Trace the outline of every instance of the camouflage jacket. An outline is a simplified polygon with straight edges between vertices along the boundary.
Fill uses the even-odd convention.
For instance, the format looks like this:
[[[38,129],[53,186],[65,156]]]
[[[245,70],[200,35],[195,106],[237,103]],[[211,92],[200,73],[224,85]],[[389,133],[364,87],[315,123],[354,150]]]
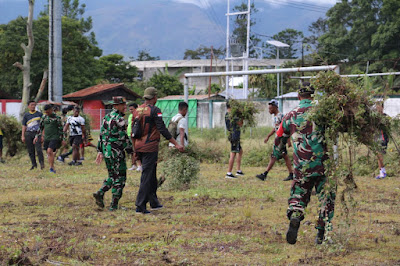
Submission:
[[[39,129],[36,135],[39,139],[42,135],[44,131],[44,139],[45,141],[52,140],[59,140],[61,141],[64,137],[63,126],[61,118],[54,113],[50,116],[46,115],[43,115],[40,121]]]
[[[327,152],[323,129],[319,127],[312,122],[307,120],[307,112],[312,106],[311,100],[307,99],[300,100],[299,106],[287,114],[284,118],[277,132],[277,136],[274,143],[279,150],[285,146],[288,139],[291,135],[294,150],[293,157],[293,162],[296,170],[302,172],[304,176],[316,176],[323,175],[325,171],[323,163],[327,158]]]
[[[126,132],[127,125],[124,119],[124,114],[115,109],[113,109],[110,113],[106,115],[103,119],[99,137],[98,144],[97,148],[98,152],[102,152],[105,158],[111,158],[120,157],[124,150],[129,153],[133,153],[132,144]]]

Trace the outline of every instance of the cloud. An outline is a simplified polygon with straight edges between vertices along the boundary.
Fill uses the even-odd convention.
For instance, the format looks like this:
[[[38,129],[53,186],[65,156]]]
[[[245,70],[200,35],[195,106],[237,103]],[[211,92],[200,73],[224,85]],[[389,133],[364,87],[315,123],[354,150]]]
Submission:
[[[332,6],[338,2],[338,0],[262,0],[265,2],[271,4],[271,5],[276,7],[280,6],[284,6],[288,4],[300,5],[304,4],[308,4],[318,6]],[[227,0],[173,0],[171,1],[183,3],[188,3],[196,5],[202,8],[208,8],[211,4],[212,3],[220,2],[225,3],[227,3]],[[237,4],[238,0],[231,0],[231,4],[232,6],[236,4]]]

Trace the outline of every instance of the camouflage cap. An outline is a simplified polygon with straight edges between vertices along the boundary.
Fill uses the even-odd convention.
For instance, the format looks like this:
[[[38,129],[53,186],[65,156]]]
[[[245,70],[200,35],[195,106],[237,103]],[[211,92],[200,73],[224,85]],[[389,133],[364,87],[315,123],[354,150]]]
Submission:
[[[314,86],[313,88],[309,82],[304,82],[298,89],[298,93],[301,94],[307,93],[312,94],[314,94],[315,91]]]
[[[114,96],[116,97],[112,97],[112,103],[113,105],[126,103],[126,101],[125,97],[119,96]]]
[[[156,95],[157,97],[157,89],[153,87],[149,87],[145,89],[143,98],[149,100],[153,99]]]

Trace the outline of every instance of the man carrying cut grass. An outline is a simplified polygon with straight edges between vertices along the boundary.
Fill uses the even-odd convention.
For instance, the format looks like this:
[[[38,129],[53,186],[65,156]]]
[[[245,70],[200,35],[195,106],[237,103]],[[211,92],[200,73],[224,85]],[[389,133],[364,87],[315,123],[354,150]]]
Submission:
[[[243,120],[241,120],[237,117],[231,117],[231,107],[229,103],[226,104],[227,110],[227,114],[226,112],[225,119],[226,127],[228,131],[228,139],[231,144],[231,149],[229,162],[228,167],[228,171],[225,178],[230,179],[236,178],[238,176],[243,176],[244,174],[241,169],[241,163],[243,152],[240,141],[241,132],[241,128],[243,125]],[[236,158],[237,168],[236,176],[235,175],[232,174],[233,167]]]
[[[304,218],[305,209],[309,203],[312,190],[315,187],[320,203],[319,217],[316,227],[318,231],[316,239],[316,244],[322,244],[324,237],[326,224],[331,222],[334,212],[335,193],[332,191],[326,191],[327,179],[325,174],[324,161],[328,159],[326,146],[323,129],[311,121],[307,120],[307,114],[312,107],[314,88],[310,86],[310,83],[303,83],[298,92],[300,101],[299,106],[287,114],[284,118],[277,132],[275,143],[277,150],[284,148],[290,136],[291,137],[294,150],[293,156],[294,166],[294,177],[288,202],[289,206],[287,212],[287,216],[290,221],[289,228],[287,232],[286,239],[289,244],[296,244],[298,231],[301,222]]]

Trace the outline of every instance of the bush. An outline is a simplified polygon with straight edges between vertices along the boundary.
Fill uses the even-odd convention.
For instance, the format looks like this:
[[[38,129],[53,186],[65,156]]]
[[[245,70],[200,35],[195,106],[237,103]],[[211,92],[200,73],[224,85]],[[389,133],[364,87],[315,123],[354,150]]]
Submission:
[[[244,155],[242,158],[242,164],[247,166],[258,167],[263,167],[267,166],[271,157],[270,156],[272,152],[272,145],[265,145],[267,146],[250,149],[249,151],[245,151]]]
[[[190,154],[180,153],[176,150],[170,150],[168,159],[165,160],[160,163],[161,174],[166,180],[167,187],[173,190],[184,190],[189,188],[192,183],[198,180],[200,169],[200,165],[199,160],[189,155]]]
[[[21,135],[22,131],[20,123],[19,123],[15,117],[11,116],[4,115],[0,115],[0,129],[2,130],[3,134],[3,142],[6,147],[7,145],[7,151],[6,155],[8,155],[12,157],[16,155],[18,151],[22,149],[23,145],[21,141]]]

